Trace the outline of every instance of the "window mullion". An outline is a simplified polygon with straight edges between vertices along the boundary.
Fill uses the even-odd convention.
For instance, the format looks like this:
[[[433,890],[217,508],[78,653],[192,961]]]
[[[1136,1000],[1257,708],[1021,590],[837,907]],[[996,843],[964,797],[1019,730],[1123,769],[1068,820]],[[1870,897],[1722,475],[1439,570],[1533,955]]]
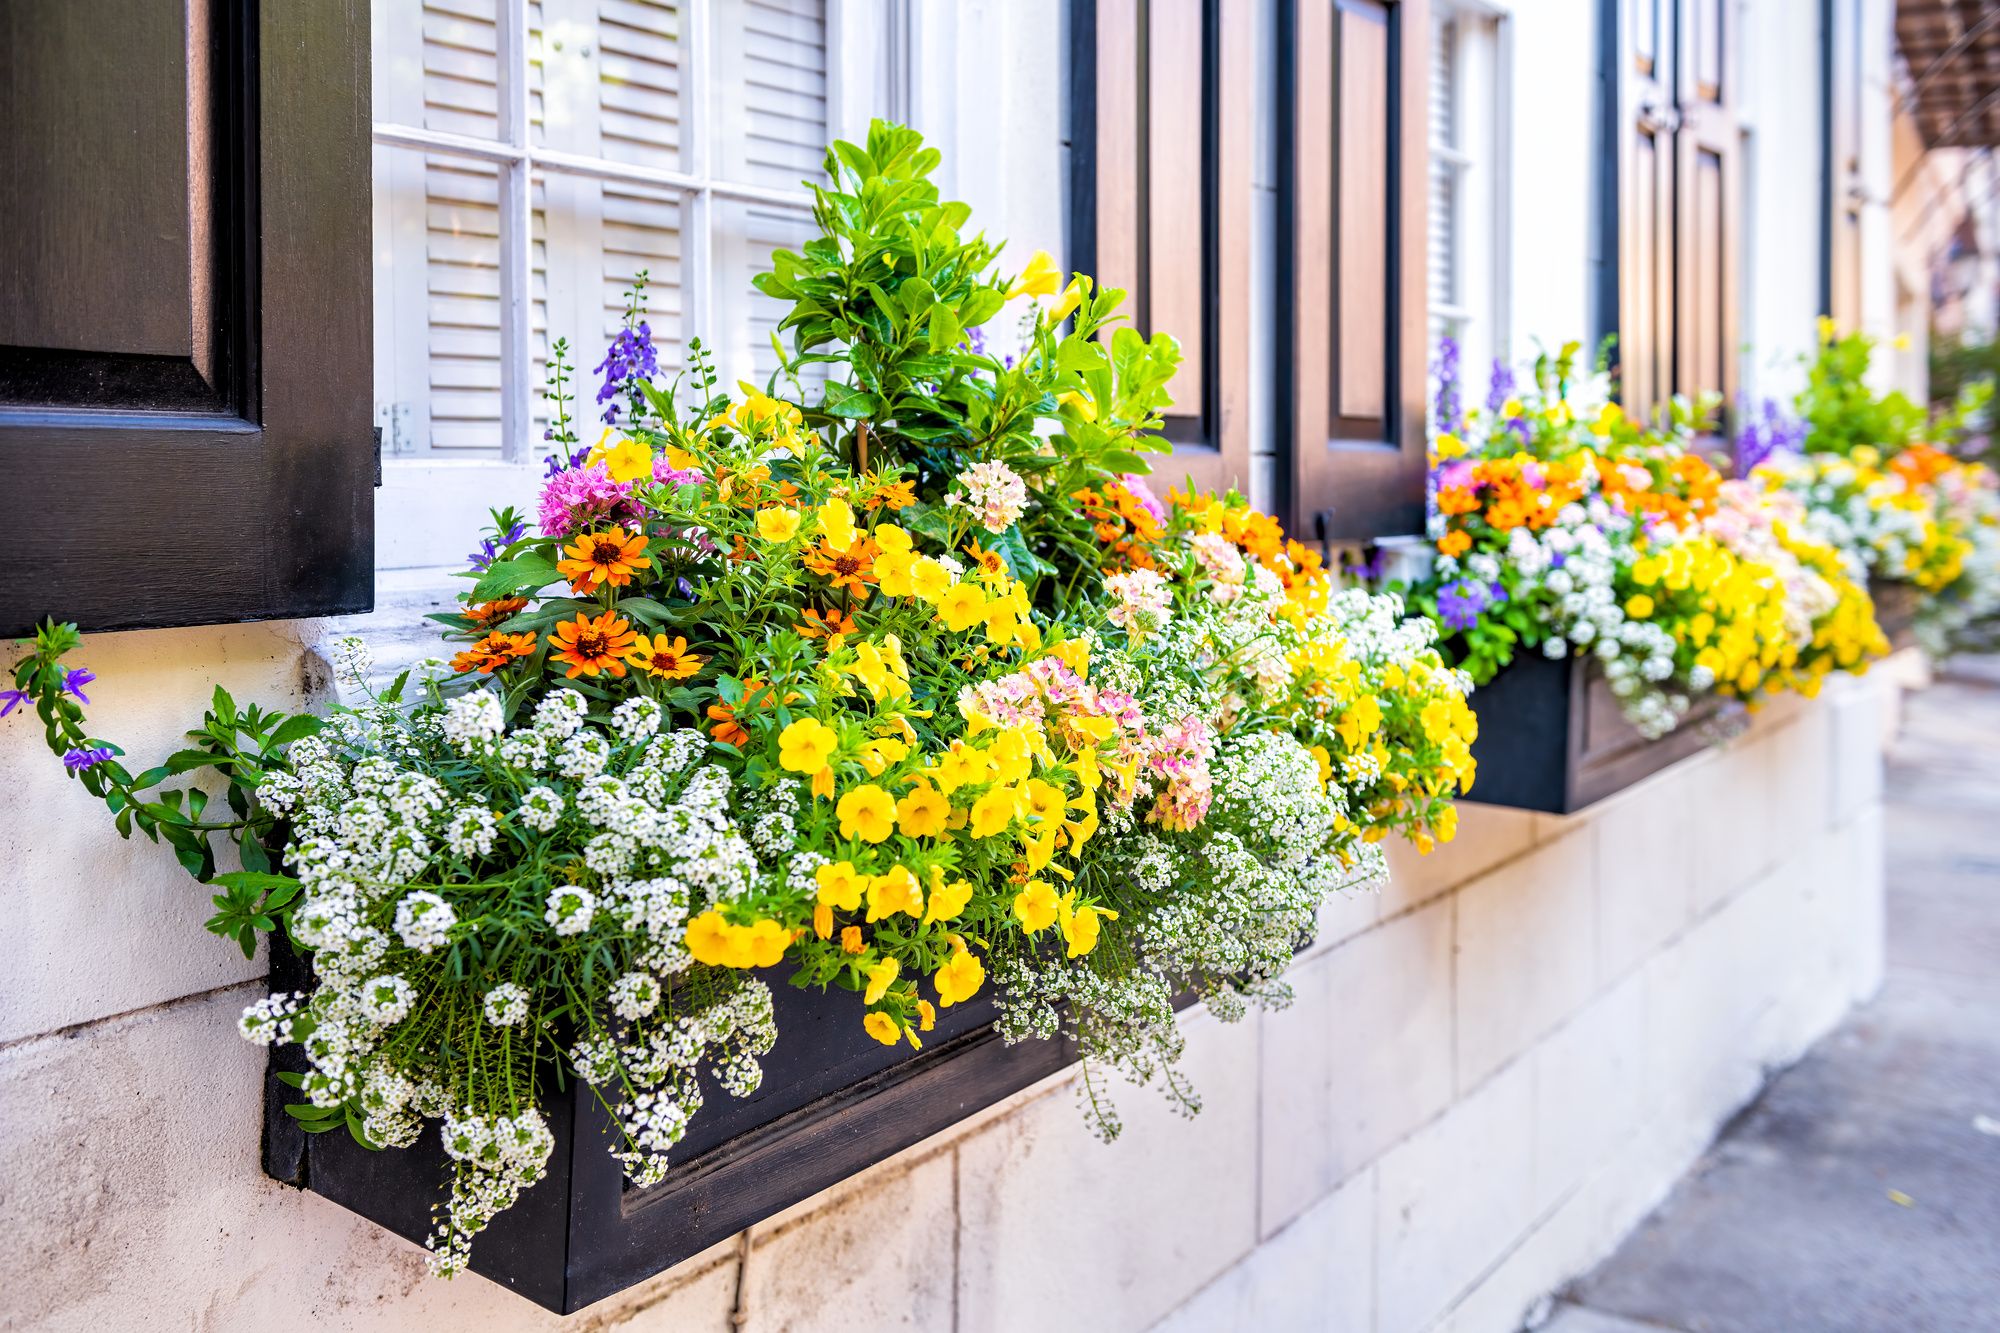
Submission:
[[[495,12],[496,52],[496,85],[499,139],[513,152],[498,168],[499,246],[499,309],[502,458],[516,463],[530,458],[531,415],[532,229],[531,166],[527,156],[529,121],[528,0],[499,0]]]
[[[682,162],[698,183],[683,196],[682,273],[683,335],[687,339],[699,336],[705,347],[712,347],[715,335],[711,326],[714,311],[711,278],[713,215],[713,198],[706,184],[716,163],[711,141],[714,130],[714,71],[713,16],[711,0],[689,0],[685,7],[682,125]]]

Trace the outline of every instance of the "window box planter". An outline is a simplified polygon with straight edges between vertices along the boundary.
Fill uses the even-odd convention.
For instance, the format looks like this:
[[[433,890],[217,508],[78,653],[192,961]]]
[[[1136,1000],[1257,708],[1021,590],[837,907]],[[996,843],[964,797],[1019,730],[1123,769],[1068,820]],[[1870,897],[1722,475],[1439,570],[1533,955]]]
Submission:
[[[739,1101],[704,1078],[706,1098],[663,1183],[642,1191],[631,1186],[608,1150],[612,1121],[587,1088],[573,1081],[543,1101],[555,1142],[547,1175],[494,1220],[473,1244],[471,1269],[552,1311],[568,1314],[623,1290],[1066,1067],[1077,1055],[1069,1041],[1001,1042],[989,994],[942,1011],[922,1050],[885,1047],[863,1033],[853,995],[794,988],[776,973],[770,977],[779,1035],[757,1094]],[[419,1245],[432,1228],[432,1207],[444,1198],[448,1162],[434,1124],[408,1149],[367,1150],[342,1131],[307,1136],[282,1109],[300,1095],[274,1076],[299,1058],[297,1047],[276,1047],[266,1089],[264,1164],[267,1175],[323,1196]],[[296,988],[303,978],[296,958],[273,956],[272,988]]]
[[[1556,662],[1536,653],[1522,653],[1470,697],[1479,721],[1479,735],[1471,750],[1479,768],[1467,801],[1559,814],[1574,813],[1708,747],[1747,726],[1747,711],[1735,701],[1711,699],[1697,703],[1672,734],[1648,741],[1625,718],[1607,684],[1590,659],[1573,656]]]

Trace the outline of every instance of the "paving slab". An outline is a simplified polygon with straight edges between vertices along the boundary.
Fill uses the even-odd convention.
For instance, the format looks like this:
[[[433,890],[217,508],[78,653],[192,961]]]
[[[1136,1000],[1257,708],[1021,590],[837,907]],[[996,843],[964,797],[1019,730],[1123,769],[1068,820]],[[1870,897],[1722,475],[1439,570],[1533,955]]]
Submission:
[[[2000,658],[1962,664],[1908,703],[1905,728],[1891,755],[1885,794],[1889,963],[1882,993],[1772,1084],[1726,1131],[1662,1207],[1599,1269],[1572,1286],[1546,1328],[1561,1333],[1991,1333],[2000,1327]]]

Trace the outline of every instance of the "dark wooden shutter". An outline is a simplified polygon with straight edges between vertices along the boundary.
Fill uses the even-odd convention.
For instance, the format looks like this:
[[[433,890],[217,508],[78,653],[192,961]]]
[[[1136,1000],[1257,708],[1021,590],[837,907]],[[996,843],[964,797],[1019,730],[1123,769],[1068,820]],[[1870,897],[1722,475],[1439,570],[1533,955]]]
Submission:
[[[17,634],[48,614],[96,629],[179,625],[365,610],[372,600],[369,49],[366,0],[259,5],[253,0],[94,0],[0,5],[0,343],[0,633]]]
[[[1843,330],[1854,330],[1861,322],[1861,210],[1865,197],[1860,164],[1861,77],[1861,0],[1822,0],[1822,40],[1823,46],[1822,115],[1826,157],[1821,312],[1830,315]]]
[[[1619,141],[1615,242],[1619,256],[1616,355],[1622,401],[1630,411],[1651,412],[1672,396],[1717,392],[1733,403],[1737,381],[1741,191],[1741,141],[1737,110],[1738,53],[1734,0],[1609,0],[1608,19],[1617,24]]]
[[[1197,486],[1219,490],[1248,485],[1250,169],[1254,23],[1251,0],[1074,0],[1072,11],[1072,170],[1071,267],[1128,292],[1127,312],[1141,332],[1167,331],[1179,340],[1185,360],[1172,388],[1176,402],[1166,415],[1174,456],[1154,462],[1154,473],[1173,486],[1191,477]]]
[[[1425,454],[1428,14],[1426,0],[1285,0],[1280,12],[1279,149],[1279,401],[1290,415],[1290,447],[1281,508],[1294,532],[1311,541],[1350,542],[1423,532]]]

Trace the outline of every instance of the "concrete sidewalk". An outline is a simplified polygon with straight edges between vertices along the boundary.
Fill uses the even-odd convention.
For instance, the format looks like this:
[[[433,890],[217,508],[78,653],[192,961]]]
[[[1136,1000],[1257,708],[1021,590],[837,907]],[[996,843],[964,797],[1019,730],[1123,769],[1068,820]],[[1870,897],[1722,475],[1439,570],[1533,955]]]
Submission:
[[[1989,1333],[2000,1328],[2000,658],[1947,667],[1934,688],[1909,699],[1903,732],[1891,754],[1885,795],[1888,935],[1886,980],[1881,994],[1782,1076],[1732,1124],[1686,1180],[1611,1259],[1568,1291],[1543,1333]]]

